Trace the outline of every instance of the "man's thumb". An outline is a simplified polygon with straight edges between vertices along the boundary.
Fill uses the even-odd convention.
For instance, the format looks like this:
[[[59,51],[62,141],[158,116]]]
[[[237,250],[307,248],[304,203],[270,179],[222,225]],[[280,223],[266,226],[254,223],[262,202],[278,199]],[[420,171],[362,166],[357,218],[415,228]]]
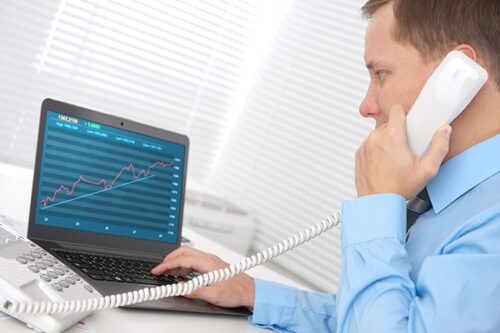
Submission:
[[[452,129],[450,125],[445,125],[440,128],[434,135],[431,142],[426,154],[422,157],[421,162],[424,167],[424,170],[435,170],[435,174],[436,173],[449,150],[449,145]]]

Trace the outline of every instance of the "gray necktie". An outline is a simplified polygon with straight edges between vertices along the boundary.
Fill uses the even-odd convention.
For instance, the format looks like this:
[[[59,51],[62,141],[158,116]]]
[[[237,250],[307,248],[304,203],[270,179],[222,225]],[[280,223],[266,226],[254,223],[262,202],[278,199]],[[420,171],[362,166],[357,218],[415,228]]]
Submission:
[[[425,187],[420,193],[418,193],[416,197],[407,201],[407,232],[419,216],[429,210],[432,206],[432,205],[427,191]]]

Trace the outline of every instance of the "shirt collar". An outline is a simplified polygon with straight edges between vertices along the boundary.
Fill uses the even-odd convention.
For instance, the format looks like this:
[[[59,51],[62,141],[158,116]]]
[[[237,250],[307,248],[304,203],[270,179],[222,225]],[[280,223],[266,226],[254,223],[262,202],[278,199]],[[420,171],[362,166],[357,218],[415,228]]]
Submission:
[[[458,198],[483,181],[500,171],[500,133],[491,138],[473,146],[449,160],[442,165],[437,175],[427,184],[427,188],[434,212],[437,214]]]

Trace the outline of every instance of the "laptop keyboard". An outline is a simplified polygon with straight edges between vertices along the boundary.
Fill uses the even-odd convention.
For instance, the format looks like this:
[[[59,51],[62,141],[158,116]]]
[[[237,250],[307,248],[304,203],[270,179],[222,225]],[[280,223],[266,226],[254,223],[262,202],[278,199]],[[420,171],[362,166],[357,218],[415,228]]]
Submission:
[[[199,275],[196,271],[186,276],[178,275],[167,275],[155,276],[150,273],[151,269],[156,266],[158,262],[149,261],[117,257],[76,252],[58,249],[54,249],[54,252],[76,267],[82,272],[94,280],[100,280],[120,282],[136,283],[152,285],[162,285],[187,281]]]

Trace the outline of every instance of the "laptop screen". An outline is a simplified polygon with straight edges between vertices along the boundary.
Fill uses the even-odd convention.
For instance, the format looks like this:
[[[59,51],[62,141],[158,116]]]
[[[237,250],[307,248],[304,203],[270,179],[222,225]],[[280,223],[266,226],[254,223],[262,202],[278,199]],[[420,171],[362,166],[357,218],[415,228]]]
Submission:
[[[140,134],[135,132],[74,116],[49,110],[46,114],[45,125],[43,131],[40,166],[38,174],[34,221],[36,225],[45,226],[167,243],[176,243],[179,234],[182,187],[184,179],[185,147],[177,143]]]

